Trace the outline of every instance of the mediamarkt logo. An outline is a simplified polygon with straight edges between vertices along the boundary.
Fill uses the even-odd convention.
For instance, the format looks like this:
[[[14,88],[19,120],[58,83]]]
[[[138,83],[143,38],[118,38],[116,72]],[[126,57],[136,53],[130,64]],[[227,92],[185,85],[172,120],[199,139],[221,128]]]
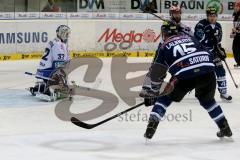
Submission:
[[[135,43],[140,43],[144,41],[144,42],[148,43],[152,43],[157,42],[160,38],[160,34],[157,35],[154,31],[155,30],[149,29],[144,30],[146,31],[141,32],[137,32],[134,30],[130,30],[129,32],[125,33],[120,32],[117,28],[112,29],[112,30],[109,28],[107,28],[105,32],[102,34],[98,40],[98,42],[104,41],[105,42],[109,42],[118,43],[122,42]]]

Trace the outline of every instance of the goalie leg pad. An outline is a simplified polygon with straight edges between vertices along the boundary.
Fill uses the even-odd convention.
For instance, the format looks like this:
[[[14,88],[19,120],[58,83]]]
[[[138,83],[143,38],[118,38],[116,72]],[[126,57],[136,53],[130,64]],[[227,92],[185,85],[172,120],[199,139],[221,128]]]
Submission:
[[[52,73],[51,78],[53,80],[49,81],[48,82],[48,86],[54,85],[58,85],[65,86],[67,85],[67,76],[64,70],[60,68],[61,69],[58,69]]]

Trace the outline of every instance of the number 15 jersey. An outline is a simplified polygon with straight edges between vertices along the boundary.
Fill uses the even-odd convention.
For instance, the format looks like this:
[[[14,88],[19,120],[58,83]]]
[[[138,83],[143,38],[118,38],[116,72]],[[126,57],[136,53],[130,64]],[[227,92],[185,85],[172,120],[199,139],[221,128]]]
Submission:
[[[158,63],[167,66],[168,70],[171,75],[176,77],[179,79],[188,79],[195,76],[214,71],[213,57],[212,56],[207,50],[200,46],[199,42],[198,42],[191,37],[186,35],[177,35],[171,37],[162,45],[158,49],[157,58],[155,59],[155,63]]]

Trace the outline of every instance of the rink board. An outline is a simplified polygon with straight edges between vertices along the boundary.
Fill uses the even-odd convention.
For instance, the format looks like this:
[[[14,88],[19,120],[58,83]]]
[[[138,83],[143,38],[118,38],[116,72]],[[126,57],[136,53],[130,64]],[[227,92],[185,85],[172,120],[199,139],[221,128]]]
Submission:
[[[91,57],[104,58],[121,57],[153,57],[155,54],[155,52],[71,52],[70,55],[71,58],[87,58]],[[42,53],[32,53],[28,54],[16,54],[4,55],[0,55],[0,61],[17,60],[30,60],[39,59],[42,57]],[[233,56],[233,54],[231,53],[227,53],[228,58],[232,58]]]
[[[134,57],[149,57],[153,56],[157,48],[161,38],[160,27],[163,22],[156,20],[74,20],[71,19],[67,20],[2,20],[0,23],[0,60],[11,60],[34,59],[38,59],[42,56],[43,52],[49,41],[55,38],[56,34],[55,32],[57,27],[62,24],[70,26],[71,30],[71,38],[69,39],[68,46],[72,57],[92,57],[90,56],[101,57],[125,56]],[[232,21],[223,21],[221,22],[223,29],[223,37],[222,44],[229,56],[232,57],[232,40],[230,36],[232,25]],[[193,28],[196,26],[197,21],[185,21],[184,23]]]

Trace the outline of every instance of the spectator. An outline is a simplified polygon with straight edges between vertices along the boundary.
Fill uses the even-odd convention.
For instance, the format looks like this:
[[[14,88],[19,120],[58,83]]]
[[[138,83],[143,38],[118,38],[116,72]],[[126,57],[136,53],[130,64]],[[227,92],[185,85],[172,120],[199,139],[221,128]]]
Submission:
[[[48,0],[48,4],[46,5],[42,11],[43,12],[61,12],[61,8],[56,4],[55,5],[55,1],[53,0]]]
[[[234,21],[234,26],[232,30],[232,36],[230,37],[234,38],[232,47],[234,56],[236,63],[234,66],[236,68],[240,68],[240,46],[239,48],[240,42],[240,0],[238,0],[237,2],[236,0],[233,16],[234,18],[233,23]]]

